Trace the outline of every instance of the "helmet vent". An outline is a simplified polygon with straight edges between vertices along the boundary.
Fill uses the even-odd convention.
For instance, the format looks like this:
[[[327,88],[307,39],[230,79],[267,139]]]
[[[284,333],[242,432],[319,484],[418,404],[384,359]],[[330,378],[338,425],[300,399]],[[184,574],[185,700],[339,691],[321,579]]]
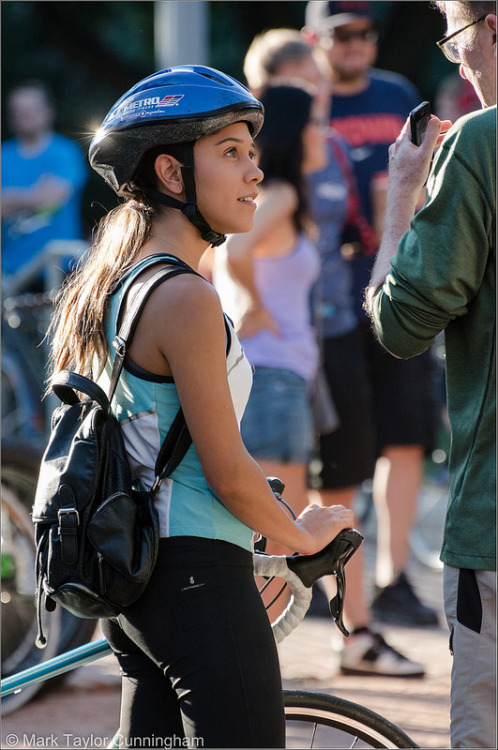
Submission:
[[[216,82],[225,86],[227,86],[228,85],[227,81],[220,77],[217,77],[213,75],[211,75],[203,71],[199,71],[200,75],[201,75],[206,78],[210,79]]]

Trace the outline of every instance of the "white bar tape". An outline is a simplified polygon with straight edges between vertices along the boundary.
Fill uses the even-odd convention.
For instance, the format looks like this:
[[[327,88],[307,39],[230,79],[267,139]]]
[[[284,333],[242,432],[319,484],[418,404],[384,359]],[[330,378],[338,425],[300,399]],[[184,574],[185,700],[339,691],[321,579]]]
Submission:
[[[292,595],[286,608],[272,625],[273,634],[277,643],[281,642],[303,619],[310,605],[312,594],[312,589],[305,586],[295,573],[288,568],[285,556],[262,555],[255,553],[253,557],[254,570],[256,575],[266,577],[276,576],[285,580],[291,589]]]

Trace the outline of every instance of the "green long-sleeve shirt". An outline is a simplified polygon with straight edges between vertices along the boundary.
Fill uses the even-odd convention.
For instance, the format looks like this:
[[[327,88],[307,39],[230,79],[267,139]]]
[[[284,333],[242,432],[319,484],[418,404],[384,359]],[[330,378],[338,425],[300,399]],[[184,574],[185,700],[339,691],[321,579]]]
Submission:
[[[495,291],[496,269],[496,106],[462,118],[454,125],[437,154],[428,183],[428,196],[424,208],[415,216],[400,243],[385,283],[374,296],[372,315],[379,338],[388,350],[399,357],[408,358],[426,350],[440,331],[445,330],[447,401],[452,433],[450,456],[450,497],[441,556],[442,561],[455,567],[496,570],[496,364],[495,360],[496,326]]]

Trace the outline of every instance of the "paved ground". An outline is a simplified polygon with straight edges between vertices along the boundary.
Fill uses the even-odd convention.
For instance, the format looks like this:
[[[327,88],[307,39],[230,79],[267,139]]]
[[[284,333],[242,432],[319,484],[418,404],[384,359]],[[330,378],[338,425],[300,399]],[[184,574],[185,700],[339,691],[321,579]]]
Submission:
[[[406,679],[341,676],[337,672],[331,640],[335,627],[332,622],[321,617],[307,617],[279,647],[284,687],[291,689],[301,688],[334,694],[363,705],[385,716],[399,726],[423,748],[449,748],[449,677],[451,662],[447,644],[448,638],[442,614],[442,574],[412,561],[408,570],[419,591],[424,591],[424,599],[441,613],[441,627],[421,628],[382,627],[382,632],[388,641],[425,666],[427,675],[422,679]],[[3,717],[2,747],[104,748],[119,724],[119,680],[113,659],[110,657],[76,671],[59,689],[33,701],[13,714]],[[368,536],[365,544],[367,564],[373,558],[373,545]]]

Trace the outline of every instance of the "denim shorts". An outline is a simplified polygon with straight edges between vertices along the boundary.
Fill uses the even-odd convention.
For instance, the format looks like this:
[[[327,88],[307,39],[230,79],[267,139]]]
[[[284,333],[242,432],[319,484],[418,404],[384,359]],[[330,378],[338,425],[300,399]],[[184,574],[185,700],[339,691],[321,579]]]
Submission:
[[[313,444],[313,430],[312,417],[309,402],[307,381],[291,371],[285,369],[265,367],[255,367],[252,390],[241,424],[242,439],[248,451],[254,458],[296,464],[305,464],[310,460]]]

